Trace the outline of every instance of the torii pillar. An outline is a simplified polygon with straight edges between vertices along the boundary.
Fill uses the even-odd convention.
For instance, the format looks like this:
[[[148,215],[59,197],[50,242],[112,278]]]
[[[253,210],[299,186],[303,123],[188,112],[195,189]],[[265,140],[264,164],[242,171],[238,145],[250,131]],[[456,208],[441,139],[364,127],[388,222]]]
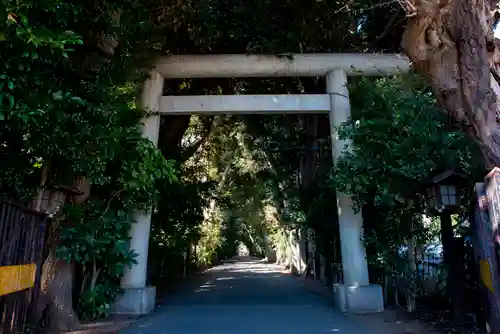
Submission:
[[[353,209],[353,202],[351,198],[343,193],[337,192],[337,207],[341,248],[341,252],[344,280],[343,284],[334,284],[334,302],[343,312],[358,313],[376,313],[384,311],[384,304],[382,288],[380,285],[369,285],[369,279],[365,248],[362,243],[363,229],[363,221],[361,212],[355,213]],[[326,77],[326,89],[330,97],[331,109],[329,117],[331,127],[332,155],[334,162],[343,154],[344,149],[349,149],[351,142],[339,139],[335,129],[350,118],[350,104],[346,72],[341,68],[328,73]]]
[[[134,213],[134,224],[133,222],[129,233],[130,239],[130,247],[137,255],[135,264],[126,269],[121,284],[123,290],[123,294],[119,296],[111,309],[112,313],[116,314],[131,315],[140,315],[149,313],[155,308],[156,296],[156,287],[146,285],[148,256],[149,239],[151,223],[151,211],[147,212],[138,212]],[[161,74],[156,71],[152,71],[149,79],[145,81],[140,102],[142,107],[152,114],[145,117],[142,121],[142,136],[150,140],[154,145],[158,144],[160,124],[160,115],[158,114],[160,107],[160,99],[163,94],[164,78]]]

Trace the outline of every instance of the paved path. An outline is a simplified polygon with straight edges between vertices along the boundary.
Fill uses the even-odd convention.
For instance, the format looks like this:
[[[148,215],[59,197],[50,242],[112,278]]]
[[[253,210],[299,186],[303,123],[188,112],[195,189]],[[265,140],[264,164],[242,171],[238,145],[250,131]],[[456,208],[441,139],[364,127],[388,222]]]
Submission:
[[[281,272],[281,268],[275,265],[261,263],[257,261],[228,263],[209,270],[183,289],[172,296],[154,312],[140,320],[121,332],[125,334],[325,334],[329,333],[342,334],[377,334],[339,313],[321,297],[306,290],[296,279]]]

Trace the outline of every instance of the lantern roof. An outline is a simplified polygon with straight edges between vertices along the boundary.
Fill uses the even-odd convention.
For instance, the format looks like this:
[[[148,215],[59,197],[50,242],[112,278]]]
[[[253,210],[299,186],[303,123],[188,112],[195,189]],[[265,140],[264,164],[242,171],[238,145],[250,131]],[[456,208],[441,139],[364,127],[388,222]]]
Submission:
[[[83,193],[77,187],[64,185],[53,184],[49,184],[47,187],[50,189],[67,193],[69,195],[82,195]]]
[[[427,186],[442,183],[450,183],[454,184],[459,185],[466,183],[468,179],[466,175],[454,169],[449,169],[444,171],[440,170],[437,170],[433,172],[424,184]]]

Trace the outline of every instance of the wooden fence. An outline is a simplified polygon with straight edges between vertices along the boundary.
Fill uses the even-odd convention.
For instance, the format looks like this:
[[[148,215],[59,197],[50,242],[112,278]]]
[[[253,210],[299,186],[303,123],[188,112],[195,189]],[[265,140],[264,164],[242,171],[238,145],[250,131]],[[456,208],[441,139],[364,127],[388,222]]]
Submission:
[[[39,283],[43,258],[43,249],[48,221],[46,215],[0,199],[0,334],[27,333],[27,321],[30,310],[39,293]]]

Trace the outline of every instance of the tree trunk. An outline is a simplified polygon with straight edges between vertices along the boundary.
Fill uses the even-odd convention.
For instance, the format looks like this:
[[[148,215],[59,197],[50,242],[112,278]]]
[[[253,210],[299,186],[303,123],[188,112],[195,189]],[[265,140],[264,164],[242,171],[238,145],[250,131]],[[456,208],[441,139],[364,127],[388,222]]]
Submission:
[[[438,102],[454,121],[478,143],[482,151],[487,167],[500,166],[500,127],[497,121],[497,96],[495,91],[498,87],[498,72],[496,67],[498,55],[498,44],[493,35],[493,17],[491,9],[495,9],[498,1],[474,0],[400,0],[407,9],[409,18],[402,40],[402,47],[413,63],[418,71],[427,76],[437,95]]]
[[[75,275],[75,269],[74,264],[58,259],[56,255],[56,250],[58,242],[58,237],[57,232],[64,217],[58,217],[61,203],[64,203],[60,193],[50,193],[50,191],[41,189],[44,194],[37,195],[34,206],[39,210],[50,214],[56,216],[52,222],[47,242],[48,254],[42,267],[42,271],[40,283],[40,293],[34,313],[35,321],[39,322],[44,316],[48,317],[48,326],[50,330],[56,333],[67,330],[73,329],[79,326],[80,322],[74,309],[73,300],[73,290]],[[70,196],[69,201],[74,204],[81,204],[85,202],[90,193],[90,183],[87,179],[83,178],[75,182],[74,187],[77,191],[79,195]],[[43,184],[47,178],[48,170],[44,168],[42,178]]]
[[[35,319],[38,323],[44,315],[48,316],[50,330],[56,333],[78,327],[80,322],[73,306],[73,290],[75,275],[75,269],[74,264],[58,259],[56,253],[58,242],[57,229],[64,218],[60,216],[60,210],[66,201],[75,204],[83,204],[90,195],[90,181],[84,177],[77,179],[71,187],[75,192],[71,194],[63,194],[59,191],[52,192],[44,188],[50,177],[51,165],[45,161],[41,174],[40,191],[33,203],[34,209],[48,214],[53,217],[53,221],[47,244],[48,255],[43,264],[40,287],[40,295],[35,308]],[[82,70],[86,73],[95,73],[100,71],[101,58],[105,58],[109,63],[119,43],[118,34],[100,31],[96,35],[91,31],[87,39],[88,43],[100,49],[98,53],[92,52],[85,54],[82,63]],[[112,13],[113,21],[113,26],[120,26],[120,12]],[[90,287],[95,286],[99,270],[94,267]]]
[[[36,310],[36,317],[41,318],[45,312],[48,322],[50,331],[57,333],[64,331],[73,329],[79,326],[80,322],[76,313],[73,307],[73,295],[74,264],[57,259],[55,252],[57,247],[53,243],[48,256],[43,265],[42,272],[40,296]]]
[[[427,76],[436,93],[439,104],[454,121],[479,144],[487,167],[500,166],[500,126],[497,120],[500,89],[499,83],[500,78],[497,66],[499,62],[499,42],[494,37],[493,28],[496,22],[493,11],[497,9],[498,0],[429,0],[399,0],[408,11],[409,20],[402,39],[402,47],[413,63],[418,71]],[[497,290],[488,291],[490,312],[489,324],[492,333],[500,334],[500,320]],[[498,283],[498,274],[494,252],[489,252],[491,245],[482,245],[475,247],[484,264],[491,264],[490,269],[493,273],[491,279],[494,283]],[[492,239],[489,219],[482,220],[483,212],[477,207],[476,222],[485,225],[483,229],[477,228],[476,232],[481,241]]]

